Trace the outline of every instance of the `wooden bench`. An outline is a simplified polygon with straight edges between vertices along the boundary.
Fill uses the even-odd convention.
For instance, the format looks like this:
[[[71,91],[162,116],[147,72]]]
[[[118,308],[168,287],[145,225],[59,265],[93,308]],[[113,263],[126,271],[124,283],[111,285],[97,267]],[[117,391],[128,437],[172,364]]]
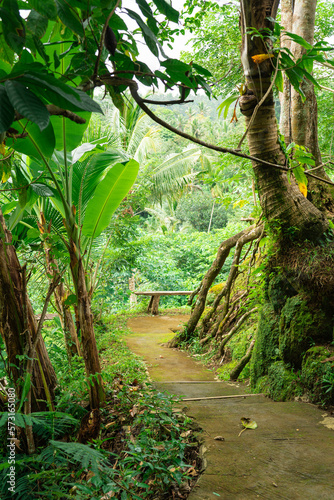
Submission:
[[[54,313],[47,313],[45,316],[44,320],[46,320],[44,321],[55,319],[53,318],[58,317],[58,314]],[[39,320],[41,316],[39,313],[37,316],[36,314],[36,319]]]
[[[135,290],[134,294],[137,295],[151,296],[147,312],[152,314],[153,315],[157,315],[158,313],[158,309],[160,298],[160,296],[164,296],[185,295],[190,295],[194,292],[190,291],[154,291],[136,292]]]

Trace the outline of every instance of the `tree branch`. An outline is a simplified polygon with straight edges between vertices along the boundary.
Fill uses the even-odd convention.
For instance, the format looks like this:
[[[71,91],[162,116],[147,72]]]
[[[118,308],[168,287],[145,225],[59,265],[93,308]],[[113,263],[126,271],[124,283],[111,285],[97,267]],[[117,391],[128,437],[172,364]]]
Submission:
[[[70,119],[72,121],[79,124],[83,124],[87,121],[73,112],[68,110],[66,110],[55,105],[51,104],[45,106],[49,112],[51,116],[63,116]],[[25,118],[21,113],[15,112],[14,122],[22,119]]]

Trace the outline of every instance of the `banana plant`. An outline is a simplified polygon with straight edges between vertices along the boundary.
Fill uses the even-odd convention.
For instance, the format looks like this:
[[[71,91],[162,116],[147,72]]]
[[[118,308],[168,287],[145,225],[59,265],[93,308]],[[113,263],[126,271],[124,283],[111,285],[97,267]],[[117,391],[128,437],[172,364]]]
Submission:
[[[72,279],[76,297],[78,316],[81,333],[81,349],[85,364],[90,394],[90,403],[92,408],[98,408],[105,398],[102,382],[100,366],[94,333],[90,290],[87,286],[87,263],[92,247],[93,239],[100,234],[109,223],[112,215],[135,181],[138,172],[139,164],[134,160],[120,162],[120,156],[114,152],[98,152],[94,154],[90,147],[82,147],[71,152],[67,150],[67,136],[71,136],[70,132],[66,127],[65,118],[61,118],[63,125],[62,142],[63,150],[48,151],[49,158],[28,130],[27,137],[31,143],[25,148],[20,144],[21,152],[29,155],[28,166],[26,170],[30,172],[34,178],[41,171],[46,181],[42,186],[47,189],[51,190],[51,199],[54,205],[62,215],[65,229],[65,235],[59,234],[68,252]],[[87,248],[86,263],[84,259],[84,253]],[[35,149],[34,153],[31,149],[31,144]]]

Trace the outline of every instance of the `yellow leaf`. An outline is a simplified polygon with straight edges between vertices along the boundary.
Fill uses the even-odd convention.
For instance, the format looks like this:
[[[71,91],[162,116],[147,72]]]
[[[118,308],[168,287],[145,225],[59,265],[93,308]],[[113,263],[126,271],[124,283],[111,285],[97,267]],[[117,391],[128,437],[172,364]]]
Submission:
[[[303,183],[298,183],[298,186],[301,192],[304,196],[305,197],[307,197],[307,186]]]
[[[274,57],[274,55],[272,54],[258,54],[253,56],[252,55],[252,60],[257,64],[259,64],[268,59]]]
[[[4,157],[5,156],[6,150],[5,144],[3,141],[0,145],[0,155],[1,153]]]

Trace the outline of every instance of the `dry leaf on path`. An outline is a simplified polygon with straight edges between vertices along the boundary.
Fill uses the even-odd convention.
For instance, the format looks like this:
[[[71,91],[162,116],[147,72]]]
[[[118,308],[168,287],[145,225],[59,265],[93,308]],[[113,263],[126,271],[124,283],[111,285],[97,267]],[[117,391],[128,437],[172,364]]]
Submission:
[[[241,420],[241,422],[244,428],[242,430],[239,434],[238,437],[246,430],[249,429],[253,429],[253,430],[257,428],[257,423],[253,420],[249,419],[251,418],[242,417]]]

